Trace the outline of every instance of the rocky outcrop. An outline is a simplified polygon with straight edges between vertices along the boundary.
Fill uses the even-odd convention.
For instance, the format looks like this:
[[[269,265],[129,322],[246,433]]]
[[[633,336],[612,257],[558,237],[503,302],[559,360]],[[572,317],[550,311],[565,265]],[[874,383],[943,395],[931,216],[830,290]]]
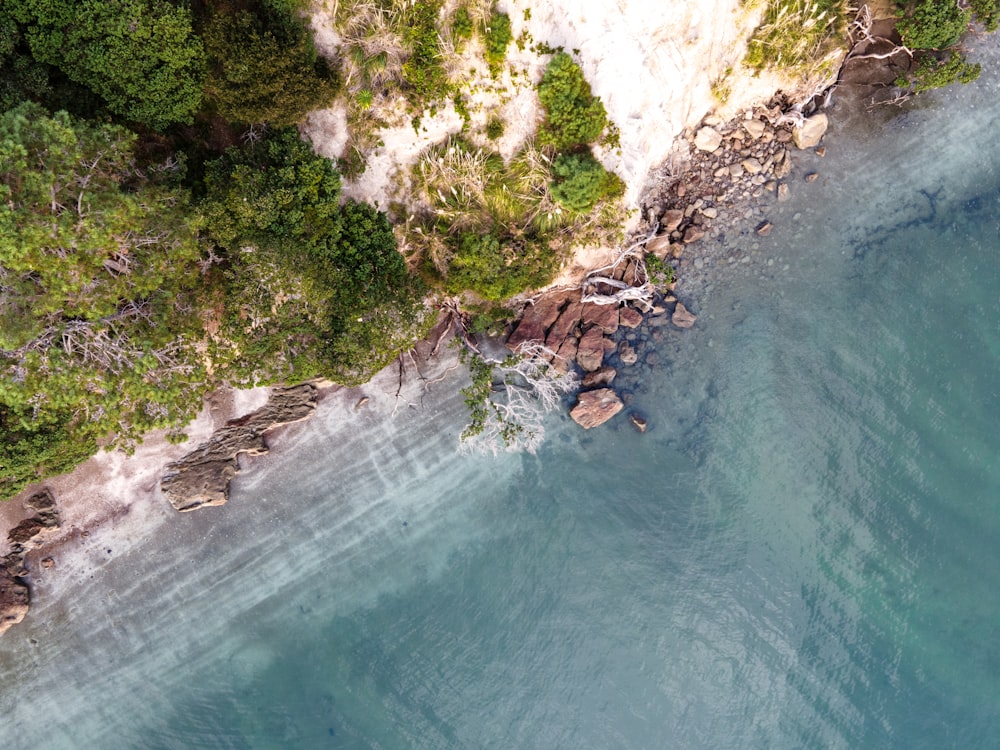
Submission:
[[[602,388],[597,390],[585,391],[579,394],[577,403],[571,410],[570,417],[585,429],[593,428],[606,422],[623,409],[623,402],[611,388]]]
[[[308,419],[317,407],[317,389],[311,383],[274,391],[265,406],[246,416],[230,422],[194,451],[166,467],[166,472],[161,481],[161,490],[175,509],[184,512],[207,506],[221,505],[227,501],[230,480],[239,472],[238,456],[243,453],[257,455],[268,452],[265,433],[278,426]]]
[[[24,578],[28,573],[25,560],[27,553],[38,546],[46,532],[57,530],[60,524],[55,500],[48,490],[41,490],[24,501],[25,508],[35,513],[19,523],[8,533],[10,552],[0,560],[0,634],[23,620],[30,608],[30,589]]]

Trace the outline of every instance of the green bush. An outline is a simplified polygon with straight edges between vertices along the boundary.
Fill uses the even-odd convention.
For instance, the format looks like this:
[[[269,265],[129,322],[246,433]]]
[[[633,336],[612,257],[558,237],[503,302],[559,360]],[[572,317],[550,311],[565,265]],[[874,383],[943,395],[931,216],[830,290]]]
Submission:
[[[954,0],[916,0],[916,2],[902,2],[897,4],[901,17],[896,26],[904,44],[912,49],[927,50],[941,50],[955,45],[970,23],[972,10],[960,7]]]
[[[159,130],[176,123],[190,123],[201,101],[206,66],[202,41],[194,34],[190,9],[164,0],[118,0],[112,3],[105,0],[9,0],[5,8],[23,27],[26,40],[36,61],[57,67],[71,80],[87,86],[103,98],[112,112]]]
[[[249,123],[265,122],[278,127],[300,123],[309,111],[325,106],[336,94],[337,80],[324,59],[317,55],[310,30],[300,18],[263,7],[256,12],[218,13],[212,17],[203,34],[210,61],[207,89],[211,101],[223,117],[232,122]]]
[[[550,187],[550,191],[554,199],[565,208],[577,213],[589,213],[600,200],[621,197],[624,193],[625,185],[618,176],[607,171],[593,156],[590,151],[557,156],[553,164],[554,181]]]
[[[404,84],[416,98],[417,106],[423,106],[447,97],[451,89],[442,61],[441,39],[436,24],[441,5],[441,0],[424,0],[411,5],[404,15],[402,28],[403,38],[411,54],[403,65],[402,71]]]
[[[969,83],[977,79],[981,72],[981,65],[969,63],[961,52],[954,51],[946,55],[942,60],[933,55],[926,55],[921,58],[918,64],[905,75],[901,76],[895,83],[898,87],[918,92],[944,87],[956,83]]]
[[[501,13],[493,13],[484,30],[485,55],[492,76],[496,77],[501,71],[505,59],[507,47],[512,39],[511,25],[509,15]]]
[[[985,28],[989,32],[995,32],[1000,26],[1000,0],[972,0],[969,4],[974,16]]]
[[[580,146],[590,144],[598,139],[608,124],[606,111],[600,99],[592,95],[590,86],[584,78],[582,71],[566,52],[557,52],[548,65],[538,88],[538,94],[545,111],[545,119],[539,131],[539,141],[560,151],[568,151]]]
[[[481,234],[473,232],[467,232],[460,235],[454,243],[454,253],[449,263],[445,286],[449,292],[456,294],[469,289],[489,301],[500,301],[527,290],[542,287],[551,281],[559,267],[559,258],[542,239],[502,237],[494,232]]]

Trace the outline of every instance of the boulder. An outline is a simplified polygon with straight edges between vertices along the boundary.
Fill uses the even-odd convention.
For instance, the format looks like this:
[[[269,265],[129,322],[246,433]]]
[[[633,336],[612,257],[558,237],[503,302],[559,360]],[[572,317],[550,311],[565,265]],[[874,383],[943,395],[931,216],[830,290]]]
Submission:
[[[646,252],[651,253],[662,259],[669,255],[671,242],[668,235],[658,235],[647,242],[645,246]]]
[[[576,337],[569,337],[563,341],[552,361],[552,365],[555,370],[560,373],[564,373],[568,371],[571,365],[576,359],[578,351],[579,341]]]
[[[548,330],[558,318],[561,310],[566,301],[567,297],[564,293],[545,295],[534,304],[525,306],[517,327],[509,337],[506,346],[514,352],[524,342],[544,343]]]
[[[677,328],[691,328],[694,324],[697,318],[680,302],[678,302],[671,317],[671,321]]]
[[[629,415],[630,421],[635,428],[641,433],[645,433],[647,428],[647,421],[644,417],[634,411],[633,413]]]
[[[604,345],[604,334],[600,326],[594,325],[586,331],[579,342],[576,360],[580,367],[587,372],[597,371],[602,365],[605,352]]]
[[[30,593],[26,584],[18,577],[9,572],[6,567],[0,566],[0,634],[4,633],[9,628],[23,620],[29,609],[30,603]]]
[[[703,151],[710,152],[715,152],[722,143],[723,137],[718,131],[711,127],[706,126],[698,130],[695,136],[694,143],[695,147]]]
[[[683,237],[683,241],[686,245],[697,241],[701,239],[706,235],[706,231],[702,228],[695,225],[690,225],[685,231]]]
[[[255,412],[233,421],[214,433],[210,439],[179,460],[168,465],[160,483],[161,489],[169,502],[177,511],[190,511],[202,507],[224,504],[228,499],[229,482],[239,471],[238,456],[242,453],[256,455],[268,452],[264,432],[278,426],[308,419],[315,411],[317,400],[317,388],[310,383],[288,388],[275,388],[266,404]]]
[[[622,307],[619,311],[619,317],[620,325],[627,328],[636,328],[643,322],[643,314],[631,307]]]
[[[766,127],[765,123],[757,119],[743,121],[742,126],[749,136],[755,139],[761,138],[766,130]]]
[[[551,327],[545,339],[545,345],[553,351],[557,352],[569,336],[575,335],[576,329],[581,320],[582,308],[582,303],[577,300],[572,300],[565,308]]]
[[[585,429],[590,429],[606,422],[623,409],[624,405],[612,389],[608,388],[603,388],[579,393],[577,404],[570,411],[570,417]]]
[[[585,328],[597,325],[601,329],[603,333],[612,334],[617,331],[619,323],[618,308],[614,305],[599,305],[595,303],[584,303],[581,315],[582,323]]]
[[[663,214],[661,218],[661,223],[663,228],[667,233],[678,229],[684,218],[684,212],[680,209],[668,209]]]
[[[800,149],[812,148],[818,145],[828,127],[829,122],[826,114],[822,113],[818,113],[804,120],[803,124],[793,130],[792,137],[794,143]]]
[[[599,386],[610,385],[618,373],[613,367],[607,366],[602,366],[601,368],[584,376],[581,382],[582,388],[593,388]]]
[[[619,356],[623,364],[628,365],[634,364],[638,359],[638,355],[634,347],[628,341],[623,341],[618,347]]]

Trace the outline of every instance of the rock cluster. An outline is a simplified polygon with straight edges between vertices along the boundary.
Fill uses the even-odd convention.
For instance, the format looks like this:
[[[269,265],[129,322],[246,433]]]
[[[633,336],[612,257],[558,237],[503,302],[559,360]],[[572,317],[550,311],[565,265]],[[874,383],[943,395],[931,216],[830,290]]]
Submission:
[[[24,504],[26,508],[34,513],[9,531],[10,552],[0,560],[0,634],[22,620],[28,612],[30,603],[30,589],[23,579],[29,572],[24,561],[28,551],[38,546],[40,537],[45,533],[59,528],[59,516],[54,498],[46,489],[29,497]],[[51,565],[51,558],[46,558]]]
[[[194,451],[166,467],[166,473],[161,480],[161,490],[174,508],[179,511],[190,511],[201,507],[222,505],[227,501],[230,480],[239,472],[238,456],[242,453],[257,455],[268,452],[264,433],[278,426],[308,419],[317,407],[317,388],[309,383],[285,389],[274,389],[267,403],[255,412],[230,422]]]
[[[617,375],[617,369],[607,363],[611,357],[624,366],[635,364],[640,357],[629,337],[615,336],[622,330],[631,331],[647,321],[643,313],[628,305],[613,305],[582,302],[579,290],[550,292],[525,308],[517,325],[506,342],[511,351],[519,352],[532,345],[543,345],[550,353],[551,364],[562,372],[575,367],[582,371],[581,390],[569,416],[586,429],[603,424],[624,408],[623,401],[610,386]],[[696,317],[673,297],[668,295],[654,310],[650,320],[671,321],[679,328],[689,328],[694,324]],[[622,268],[611,277],[616,280],[627,279],[636,269],[624,263]],[[644,432],[645,420],[632,421],[638,430],[640,421]]]
[[[667,261],[680,260],[691,244],[711,235],[714,223],[732,222],[745,218],[748,206],[765,198],[768,194],[782,202],[790,196],[789,178],[793,169],[793,155],[796,149],[813,149],[820,155],[823,148],[817,148],[828,126],[827,116],[821,112],[802,118],[780,116],[786,102],[774,100],[769,108],[760,108],[725,123],[710,115],[691,136],[689,151],[682,169],[666,170],[659,176],[656,186],[647,192],[643,199],[644,231],[657,233],[646,245],[646,250]],[[770,231],[772,225],[766,221],[757,231],[763,235]],[[818,173],[812,172],[804,178],[810,182],[818,178]]]

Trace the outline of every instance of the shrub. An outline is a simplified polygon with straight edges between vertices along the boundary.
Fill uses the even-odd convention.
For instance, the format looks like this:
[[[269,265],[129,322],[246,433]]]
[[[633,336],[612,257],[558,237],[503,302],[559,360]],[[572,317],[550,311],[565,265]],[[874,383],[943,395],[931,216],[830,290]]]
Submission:
[[[454,254],[449,263],[445,285],[447,290],[452,293],[470,290],[491,301],[499,301],[529,289],[538,288],[550,282],[559,266],[559,259],[544,240],[523,238],[503,237],[494,232],[481,234],[472,232],[467,232],[460,235],[454,243]]]
[[[606,170],[593,156],[590,151],[557,156],[553,164],[553,172],[556,178],[550,188],[553,198],[566,208],[577,213],[588,213],[600,200],[618,197],[624,194],[625,186],[621,179]]]
[[[974,16],[985,28],[989,32],[995,32],[1000,26],[1000,0],[971,0],[970,7]]]
[[[511,26],[509,16],[503,13],[493,13],[484,31],[485,56],[492,76],[496,77],[500,73],[506,54],[506,50],[512,38]]]
[[[204,33],[205,46],[210,57],[208,91],[212,102],[223,117],[233,122],[246,123],[267,122],[278,127],[300,123],[310,110],[324,106],[336,93],[337,81],[323,58],[317,55],[310,31],[300,19],[290,15],[286,17],[265,8],[258,12],[218,13],[212,17]]]
[[[919,92],[947,86],[956,83],[969,83],[977,79],[981,72],[981,65],[969,63],[963,55],[957,51],[946,55],[943,59],[939,59],[933,55],[927,55],[921,58],[917,66],[896,80],[895,84],[901,88],[909,89],[915,92]]]
[[[904,44],[912,49],[926,49],[941,50],[956,44],[971,20],[971,10],[960,7],[954,0],[919,0],[898,4],[902,16],[896,26]]]
[[[191,14],[188,8],[163,0],[122,0],[112,3],[101,0],[13,0],[8,7],[11,15],[25,26],[25,35],[35,60],[58,67],[69,79],[87,86],[103,98],[112,112],[159,129],[178,123],[190,123],[201,102],[205,65],[203,44],[193,31]]]
[[[757,71],[767,67],[775,67],[796,70],[806,74],[833,64],[828,55],[839,51],[842,33],[848,12],[848,4],[843,0],[767,0],[760,24],[749,41],[742,64]]]
[[[557,52],[548,65],[538,88],[538,94],[545,111],[545,120],[539,132],[539,141],[563,152],[596,141],[604,130],[608,123],[606,111],[600,99],[592,95],[590,86],[584,78],[582,71],[566,52]]]

